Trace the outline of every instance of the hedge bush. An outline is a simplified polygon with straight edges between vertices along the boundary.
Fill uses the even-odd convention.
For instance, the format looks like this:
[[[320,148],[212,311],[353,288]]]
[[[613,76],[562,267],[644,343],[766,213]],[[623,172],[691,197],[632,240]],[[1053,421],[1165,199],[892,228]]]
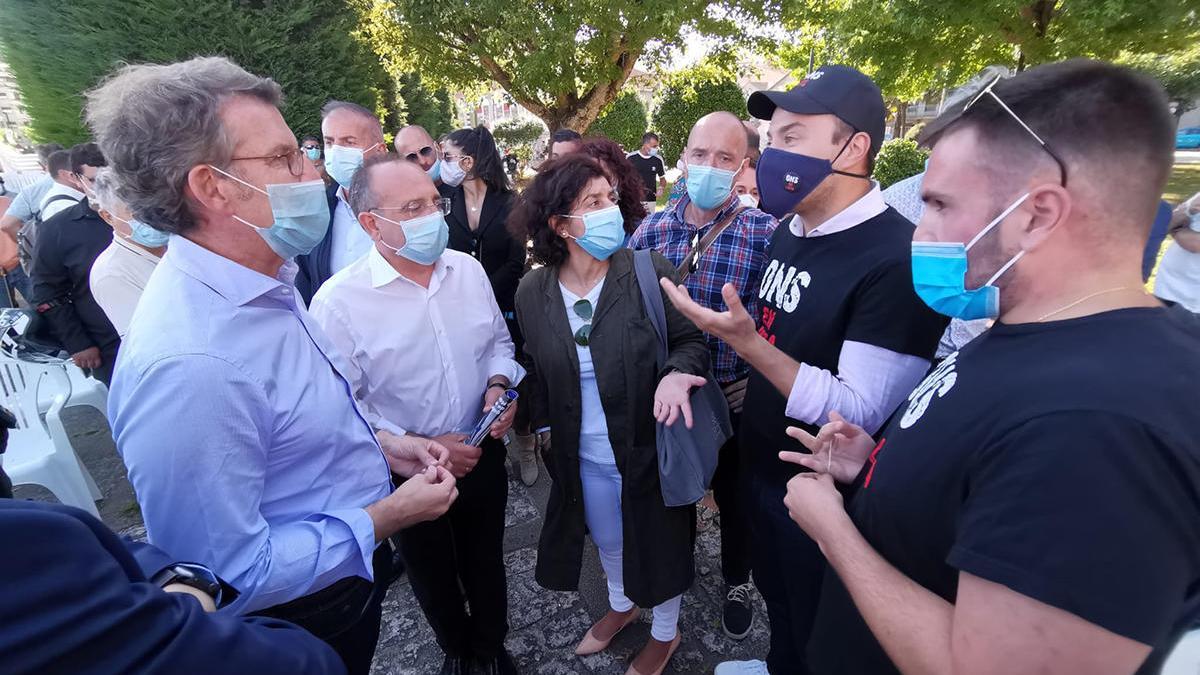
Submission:
[[[658,99],[653,118],[653,125],[659,134],[662,156],[667,166],[671,167],[677,162],[693,125],[703,115],[720,110],[729,111],[743,119],[747,116],[746,97],[733,77],[711,65],[702,64],[695,67],[675,72],[667,76],[664,87]]]
[[[635,92],[625,90],[612,103],[603,110],[597,120],[588,130],[589,135],[604,136],[623,146],[627,152],[632,152],[641,147],[643,134],[648,130],[647,112],[645,106]]]
[[[877,156],[873,175],[883,188],[924,171],[928,153],[919,147],[914,141],[906,139],[894,139],[883,143]]]
[[[290,0],[286,2],[250,2],[227,0],[8,0],[0,16],[0,51],[11,68],[31,120],[29,135],[37,142],[53,141],[68,145],[88,139],[89,134],[82,121],[83,93],[123,62],[173,62],[199,55],[225,55],[251,72],[276,79],[285,93],[283,116],[297,135],[320,132],[319,108],[331,97],[356,102],[381,112],[387,129],[395,129],[400,108],[394,84],[369,46],[357,36],[359,15],[343,0]]]

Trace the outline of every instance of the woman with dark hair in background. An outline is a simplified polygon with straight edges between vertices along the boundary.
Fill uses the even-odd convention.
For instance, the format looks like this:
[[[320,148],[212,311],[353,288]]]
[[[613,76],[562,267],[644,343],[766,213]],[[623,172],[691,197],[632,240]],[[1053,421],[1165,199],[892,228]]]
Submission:
[[[517,293],[517,314],[527,337],[528,377],[537,392],[530,414],[552,484],[538,549],[535,579],[545,588],[564,591],[578,590],[586,532],[591,531],[607,580],[610,609],[584,636],[575,653],[583,656],[604,650],[619,631],[638,619],[638,607],[654,607],[651,636],[626,675],[659,675],[679,645],[678,619],[682,594],[694,580],[695,507],[665,507],[661,487],[656,446],[656,421],[678,424],[691,417],[689,391],[702,382],[710,362],[705,336],[669,303],[665,303],[668,355],[661,369],[655,369],[659,340],[645,308],[634,268],[634,252],[622,246],[625,233],[614,190],[601,164],[580,152],[544,164],[519,201],[508,224],[522,238],[531,237],[533,259],[544,265],[526,275]],[[675,268],[657,252],[649,253],[657,277],[675,278]]]
[[[526,242],[511,235],[506,225],[515,196],[492,134],[485,126],[472,129],[459,129],[449,134],[442,143],[441,194],[451,200],[451,211],[445,218],[449,228],[448,248],[472,255],[480,262],[489,278],[497,303],[509,329],[518,355],[522,354],[523,341],[514,313],[514,298],[518,284],[525,270]],[[536,481],[538,471],[533,440],[528,424],[527,405],[520,405],[513,429],[516,436],[516,457],[522,482],[529,486]],[[529,403],[525,387],[519,387],[524,403]]]
[[[643,181],[618,144],[608,138],[600,137],[591,137],[585,141],[579,152],[599,161],[609,181],[618,192],[618,203],[624,222],[624,228],[627,235],[632,234],[648,214],[641,199],[645,189]]]

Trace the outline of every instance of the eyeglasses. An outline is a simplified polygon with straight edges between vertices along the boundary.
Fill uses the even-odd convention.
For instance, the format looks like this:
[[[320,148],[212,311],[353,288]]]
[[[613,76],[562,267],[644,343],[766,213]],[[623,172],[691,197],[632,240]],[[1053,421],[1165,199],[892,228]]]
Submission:
[[[296,148],[285,153],[273,155],[238,157],[234,157],[229,161],[263,160],[272,165],[277,166],[281,163],[286,161],[289,172],[294,176],[298,177],[303,176],[305,156],[302,149]]]
[[[578,329],[574,334],[574,340],[578,346],[589,347],[589,341],[592,326],[591,322],[593,315],[593,308],[591,302],[586,299],[579,299],[573,306],[574,311],[578,317],[585,321],[585,324]]]
[[[470,156],[463,154],[455,155],[443,152],[442,157],[444,161],[451,162],[463,159]]]
[[[1066,164],[1056,152],[1013,111],[993,90],[994,86],[1003,79],[1003,75],[997,77],[964,106],[960,115],[964,114],[969,110],[985,96],[989,96],[1029,134],[1055,161],[1058,165],[1062,174],[1062,186],[1066,187],[1068,174]]]
[[[418,152],[412,153],[407,153],[404,157],[405,160],[416,163],[421,158],[427,158],[435,156],[435,149],[431,146],[426,146],[421,148]]]
[[[402,220],[409,220],[436,212],[440,212],[443,216],[449,214],[451,206],[451,200],[448,198],[439,198],[428,201],[418,200],[399,207],[377,207],[368,211],[400,211],[403,215]]]

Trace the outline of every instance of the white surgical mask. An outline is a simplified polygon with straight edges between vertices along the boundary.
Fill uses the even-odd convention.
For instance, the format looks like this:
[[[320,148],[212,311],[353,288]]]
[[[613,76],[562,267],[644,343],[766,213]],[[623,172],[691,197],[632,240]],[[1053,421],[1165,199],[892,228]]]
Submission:
[[[443,183],[452,187],[460,186],[465,178],[465,172],[461,167],[460,160],[454,160],[452,161],[443,161],[441,164],[441,179]]]
[[[745,206],[751,208],[757,208],[759,201],[755,196],[750,193],[743,193],[738,196],[740,202]]]

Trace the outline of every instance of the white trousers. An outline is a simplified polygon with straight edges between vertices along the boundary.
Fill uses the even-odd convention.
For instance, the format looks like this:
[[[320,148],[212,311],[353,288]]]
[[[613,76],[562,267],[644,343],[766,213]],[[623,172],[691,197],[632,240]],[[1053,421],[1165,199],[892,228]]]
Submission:
[[[616,466],[596,463],[581,459],[580,466],[586,522],[594,542],[599,550],[600,561],[606,575],[610,606],[614,611],[625,612],[633,608],[635,604],[624,595],[623,578],[623,541],[621,495],[622,479]],[[682,596],[677,596],[653,608],[653,620],[651,634],[654,639],[664,642],[672,641],[676,635]]]

